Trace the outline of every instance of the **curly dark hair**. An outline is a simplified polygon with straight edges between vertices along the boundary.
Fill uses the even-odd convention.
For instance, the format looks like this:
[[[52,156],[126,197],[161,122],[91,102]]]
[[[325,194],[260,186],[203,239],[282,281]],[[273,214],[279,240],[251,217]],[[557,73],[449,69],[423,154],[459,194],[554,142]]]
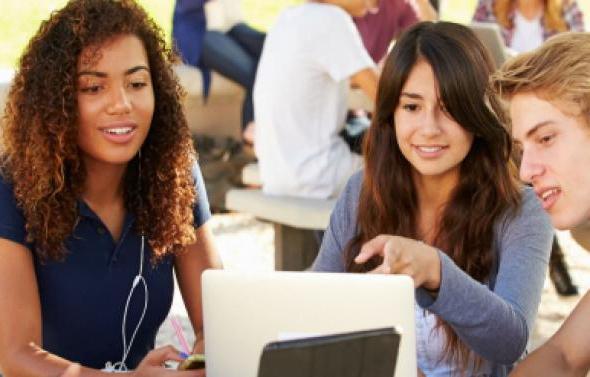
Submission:
[[[148,57],[155,99],[154,115],[148,135],[142,147],[141,162],[137,156],[129,163],[124,179],[125,190],[124,195],[126,209],[136,216],[136,230],[145,233],[152,248],[154,261],[165,255],[176,252],[196,240],[192,209],[197,199],[191,170],[195,160],[195,153],[189,129],[181,105],[182,91],[171,68],[176,56],[167,45],[162,31],[140,6],[131,0],[71,0],[64,8],[51,14],[48,20],[44,21],[22,55],[5,109],[2,142],[1,170],[6,179],[13,184],[16,201],[25,214],[27,242],[34,243],[37,255],[42,259],[60,260],[66,256],[65,240],[71,235],[78,220],[77,200],[81,197],[86,172],[77,143],[78,125],[77,80],[77,67],[81,52],[87,47],[96,46],[97,52],[101,45],[114,37],[127,34],[137,36],[142,42]]]

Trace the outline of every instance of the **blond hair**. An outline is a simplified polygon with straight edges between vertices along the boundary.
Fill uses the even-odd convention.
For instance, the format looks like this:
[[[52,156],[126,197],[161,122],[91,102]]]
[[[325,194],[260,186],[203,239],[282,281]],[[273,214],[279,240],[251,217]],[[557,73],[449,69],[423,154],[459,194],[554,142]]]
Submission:
[[[563,10],[564,6],[568,5],[570,1],[564,0],[544,0],[544,15],[543,13],[544,27],[548,30],[554,32],[564,32],[568,30],[568,27],[563,16]],[[499,24],[507,29],[512,29],[514,25],[512,20],[509,18],[511,13],[515,7],[515,0],[495,0],[493,8],[494,14]]]
[[[575,116],[583,114],[588,122],[590,118],[590,33],[574,32],[570,32],[557,35],[551,38],[540,47],[530,52],[522,54],[506,62],[491,78],[493,88],[500,97],[508,100],[517,93],[531,92],[548,101],[558,104],[561,110],[570,113]]]

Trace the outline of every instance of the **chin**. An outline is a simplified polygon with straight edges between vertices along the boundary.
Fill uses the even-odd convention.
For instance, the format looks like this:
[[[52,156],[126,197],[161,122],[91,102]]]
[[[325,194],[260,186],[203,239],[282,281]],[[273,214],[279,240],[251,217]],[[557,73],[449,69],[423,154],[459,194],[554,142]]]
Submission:
[[[570,212],[566,214],[560,214],[558,213],[554,214],[550,214],[552,225],[557,229],[562,231],[571,229],[585,223],[590,219],[586,216],[576,216]]]

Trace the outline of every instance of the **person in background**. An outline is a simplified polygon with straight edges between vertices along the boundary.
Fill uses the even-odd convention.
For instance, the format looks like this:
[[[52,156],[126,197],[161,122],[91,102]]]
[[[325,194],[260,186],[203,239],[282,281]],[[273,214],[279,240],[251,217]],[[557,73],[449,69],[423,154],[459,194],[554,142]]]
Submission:
[[[208,97],[211,80],[210,70],[219,73],[243,87],[246,93],[242,106],[242,138],[245,143],[252,144],[254,136],[254,112],[252,94],[257,68],[264,42],[265,34],[254,29],[244,22],[239,0],[177,0],[174,8],[172,33],[175,44],[182,58],[187,64],[199,67],[202,72],[204,97]]]
[[[255,151],[258,158],[263,190],[267,194],[317,198],[326,198],[336,196],[347,180],[362,164],[361,156],[353,153],[339,133],[344,127],[347,108],[346,99],[350,82],[364,91],[370,99],[374,99],[377,85],[377,76],[374,63],[366,51],[351,16],[361,17],[377,4],[377,0],[324,0],[320,1],[308,1],[285,10],[280,14],[275,24],[268,32],[258,70],[254,91],[254,100],[256,115]]]
[[[508,103],[512,135],[522,154],[520,174],[522,180],[532,185],[540,202],[556,228],[563,230],[587,224],[590,219],[590,174],[586,168],[590,163],[590,33],[564,33],[550,39],[541,47],[507,62],[493,77],[494,88]],[[512,377],[560,376],[586,376],[590,369],[590,293],[586,293],[562,326],[547,342],[532,353],[516,367]]]
[[[379,0],[378,12],[370,12],[362,17],[355,17],[354,21],[362,38],[365,47],[377,65],[382,61],[385,56],[392,41],[400,35],[404,30],[420,21],[435,21],[438,17],[438,10],[427,0]]]
[[[423,22],[411,28],[398,39],[386,61],[379,83],[375,113],[364,144],[364,170],[351,178],[336,204],[318,256],[312,266],[312,271],[361,272],[410,275],[416,287],[416,331],[418,366],[425,376],[506,376],[526,351],[541,296],[551,246],[552,228],[532,189],[518,182],[511,151],[511,138],[494,111],[500,110],[499,101],[491,93],[489,78],[495,67],[486,49],[468,27],[447,22]]]
[[[7,376],[59,376],[67,370],[80,376],[98,376],[130,370],[130,376],[204,376],[204,371],[178,372],[164,369],[164,361],[184,359],[171,345],[153,350],[157,331],[169,312],[173,298],[175,273],[197,341],[194,349],[203,351],[203,343],[200,275],[206,268],[221,267],[209,226],[210,210],[191,137],[180,101],[181,86],[175,81],[170,61],[175,55],[165,44],[163,32],[133,0],[72,0],[44,21],[22,55],[7,101],[0,143],[0,331],[0,371]]]
[[[585,31],[583,14],[575,0],[479,0],[476,10],[473,17],[473,21],[480,22],[489,22],[496,23],[500,26],[506,46],[518,53],[529,51],[538,47],[548,38],[558,33],[568,31]]]

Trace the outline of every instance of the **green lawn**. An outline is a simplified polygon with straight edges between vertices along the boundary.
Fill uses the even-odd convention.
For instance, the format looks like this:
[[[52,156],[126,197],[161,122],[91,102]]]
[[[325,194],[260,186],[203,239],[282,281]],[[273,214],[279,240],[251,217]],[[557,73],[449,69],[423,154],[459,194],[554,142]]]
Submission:
[[[68,0],[22,0],[18,1],[2,0],[2,7],[0,14],[0,69],[13,67],[27,42],[37,29],[41,20],[45,19],[51,11],[64,5]],[[249,23],[262,30],[267,29],[272,23],[278,12],[285,6],[302,2],[304,0],[242,0],[246,18]],[[446,0],[442,15],[442,19],[460,22],[469,22],[477,0]],[[138,0],[159,23],[168,35],[170,34],[173,0]],[[586,14],[586,24],[590,26],[590,0],[578,0]]]

